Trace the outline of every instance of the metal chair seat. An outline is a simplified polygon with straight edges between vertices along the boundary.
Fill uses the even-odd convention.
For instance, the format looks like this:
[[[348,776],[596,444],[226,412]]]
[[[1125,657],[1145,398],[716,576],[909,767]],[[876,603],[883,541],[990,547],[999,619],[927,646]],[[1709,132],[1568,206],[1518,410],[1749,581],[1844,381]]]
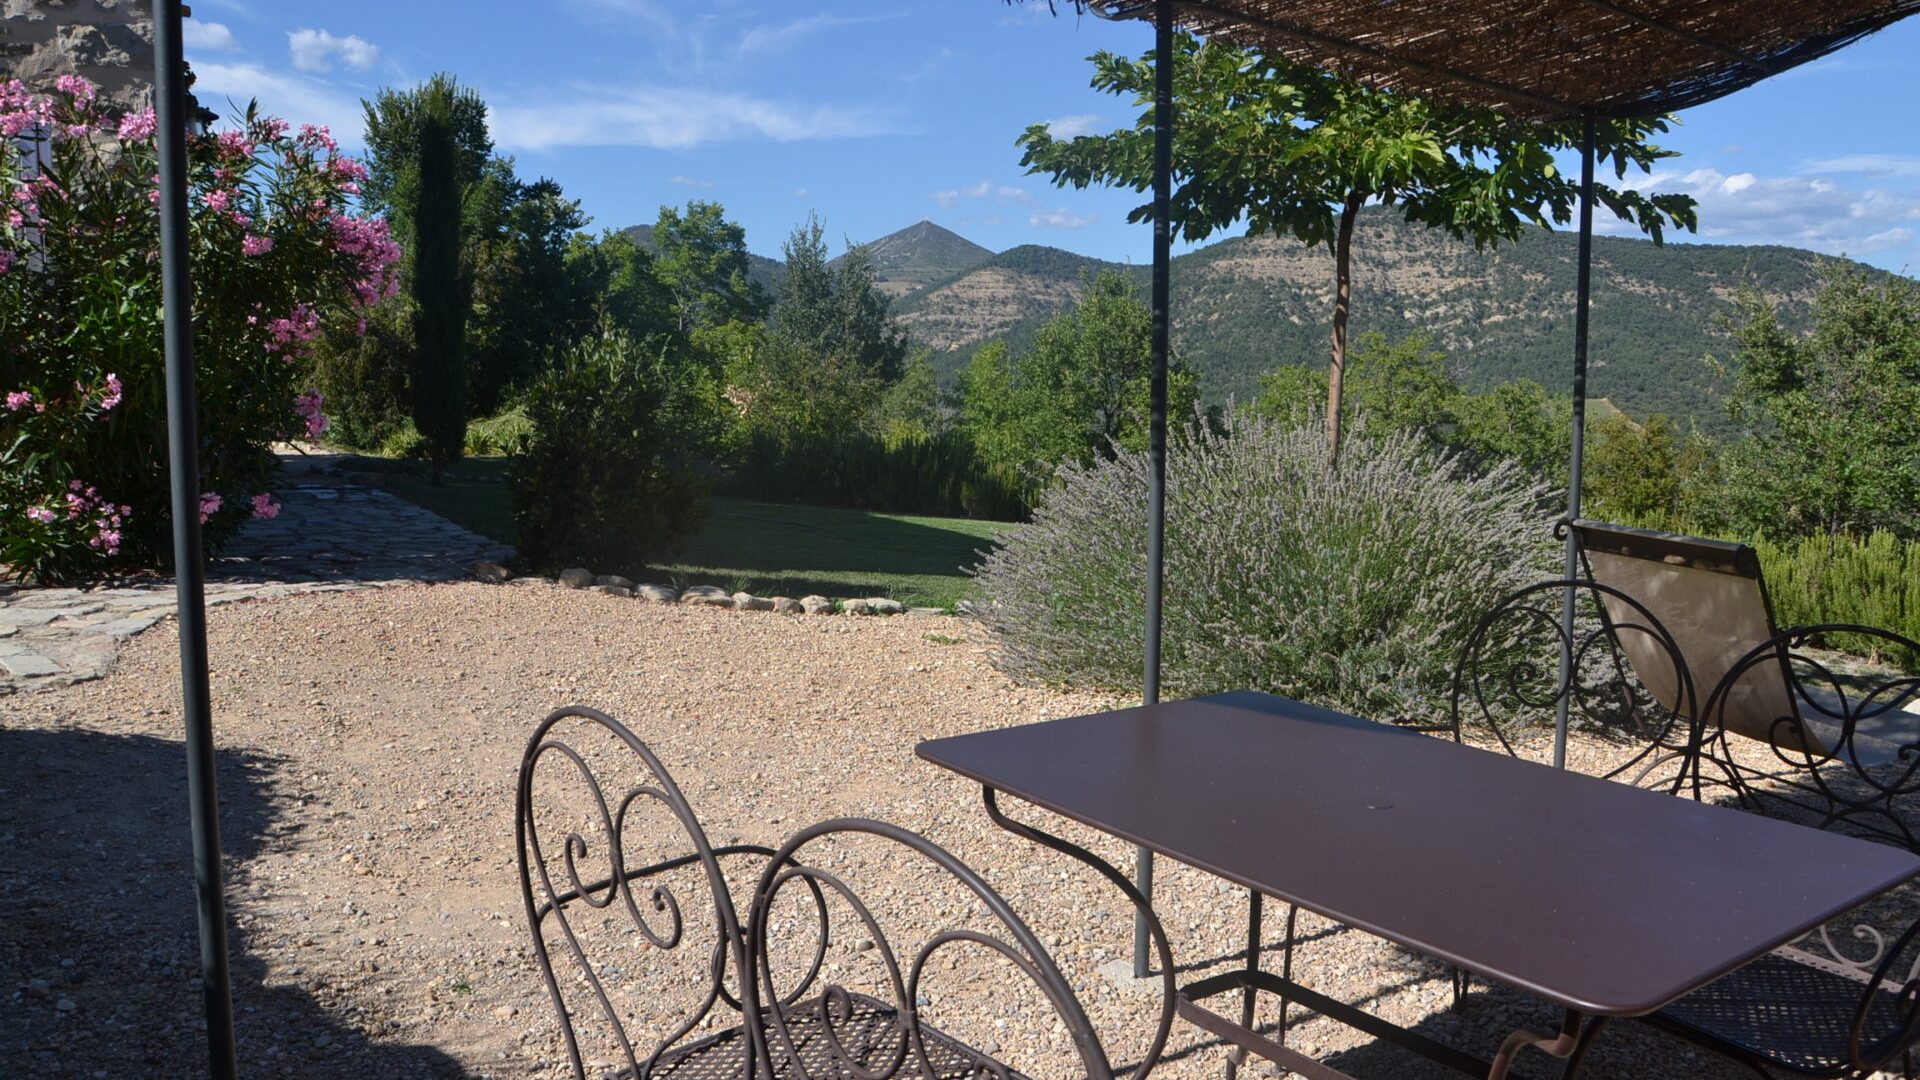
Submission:
[[[751,1056],[744,1028],[736,1026],[663,1054],[649,1073],[650,1080],[743,1080]],[[859,1070],[881,1073],[898,1053],[902,1033],[896,1008],[866,995],[848,994],[852,1014],[832,1027],[847,1055]],[[934,1075],[926,1075],[915,1055],[907,1054],[894,1080],[966,1080],[971,1077],[992,1076],[999,1080],[1030,1080],[1023,1073],[1013,1070],[931,1026],[921,1022],[918,1030]],[[856,1075],[834,1051],[823,1030],[823,996],[785,1008],[783,1015],[801,1060],[798,1072],[784,1055],[776,1056],[773,1069],[775,1077],[803,1076],[817,1080],[833,1077],[849,1080]]]
[[[896,1008],[866,995],[848,994],[854,1015],[833,1025],[833,1031],[861,1071],[880,1072],[900,1053],[901,1028]],[[928,1077],[916,1055],[908,1052],[894,1077],[898,1080],[965,1080],[970,1077],[991,1076],[1005,1080],[1025,1080],[1029,1078],[921,1021],[917,1028],[934,1074]],[[822,1014],[826,998],[818,998],[787,1008],[782,1014],[802,1060],[799,1075],[812,1078],[855,1076],[833,1051],[825,1034]],[[775,1052],[774,1069],[776,1076],[795,1075],[790,1063]]]
[[[1691,1041],[1755,1064],[1769,1065],[1805,1076],[1850,1076],[1849,1050],[1855,1016],[1871,978],[1868,972],[1849,972],[1834,962],[1790,948],[1777,950],[1676,1001],[1648,1019]],[[1898,984],[1881,988],[1886,1010],[1873,1009],[1884,1026],[1894,1026],[1900,998]]]

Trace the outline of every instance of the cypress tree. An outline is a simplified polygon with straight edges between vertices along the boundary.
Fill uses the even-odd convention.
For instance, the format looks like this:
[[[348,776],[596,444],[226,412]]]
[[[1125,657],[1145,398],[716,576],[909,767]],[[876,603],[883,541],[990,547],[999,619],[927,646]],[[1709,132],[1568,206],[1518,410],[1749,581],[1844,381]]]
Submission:
[[[414,423],[426,442],[437,473],[463,453],[467,409],[466,324],[471,308],[471,283],[463,262],[461,233],[463,192],[457,166],[451,94],[432,94],[424,104],[419,131],[417,182],[413,209],[414,263],[411,278],[414,337],[411,404]]]

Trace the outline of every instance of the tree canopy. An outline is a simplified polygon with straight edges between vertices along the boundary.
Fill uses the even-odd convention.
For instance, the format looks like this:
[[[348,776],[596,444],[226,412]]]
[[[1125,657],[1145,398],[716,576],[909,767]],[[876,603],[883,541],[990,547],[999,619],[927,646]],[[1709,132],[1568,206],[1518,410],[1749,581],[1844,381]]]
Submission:
[[[1045,471],[1065,461],[1087,462],[1117,446],[1144,447],[1147,435],[1147,386],[1151,369],[1151,315],[1131,279],[1105,271],[1084,284],[1080,303],[1045,323],[1028,349],[1016,354],[999,342],[979,349],[960,374],[961,424],[988,462],[999,465]],[[1169,370],[1169,413],[1176,423],[1193,415],[1198,398],[1196,373],[1175,357]]]
[[[1527,229],[1570,222],[1578,198],[1579,178],[1561,173],[1554,155],[1581,144],[1578,124],[1535,125],[1480,108],[1447,105],[1355,84],[1279,56],[1182,35],[1175,46],[1174,190],[1168,220],[1179,237],[1194,242],[1242,222],[1250,234],[1275,233],[1330,247],[1337,265],[1328,404],[1329,439],[1337,446],[1351,293],[1350,255],[1354,218],[1370,202],[1395,208],[1407,218],[1483,248],[1516,239]],[[1094,89],[1131,99],[1142,110],[1133,126],[1107,133],[1059,139],[1046,124],[1033,125],[1019,138],[1028,172],[1049,174],[1057,185],[1083,188],[1097,184],[1148,192],[1153,178],[1155,60],[1101,52],[1092,56]],[[1669,128],[1666,118],[1602,121],[1596,131],[1597,158],[1620,177],[1671,155],[1648,141]],[[1596,183],[1596,199],[1658,241],[1668,225],[1692,229],[1695,224],[1693,200],[1680,194],[1653,195]],[[1131,212],[1130,221],[1148,221],[1154,211],[1150,201]]]

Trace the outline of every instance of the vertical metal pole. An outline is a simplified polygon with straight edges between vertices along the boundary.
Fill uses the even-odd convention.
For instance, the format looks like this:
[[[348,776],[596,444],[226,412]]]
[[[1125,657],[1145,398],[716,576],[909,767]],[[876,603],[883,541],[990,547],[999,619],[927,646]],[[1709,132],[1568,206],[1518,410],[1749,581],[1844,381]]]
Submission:
[[[199,515],[198,441],[192,347],[186,145],[187,115],[182,36],[182,0],[153,0],[160,232],[172,516],[190,814],[210,1076],[217,1080],[237,1077],[213,741],[204,600],[204,567]]]
[[[1581,515],[1585,402],[1587,386],[1596,122],[1591,114],[1584,122],[1578,240],[1571,446],[1566,521],[1571,522]],[[1560,660],[1554,752],[1554,767],[1564,769],[1571,694],[1572,664],[1571,646],[1574,630],[1576,594],[1572,586],[1563,590],[1561,626],[1565,648]],[[1564,578],[1573,580],[1579,573],[1577,538],[1570,530],[1566,535]]]
[[[1170,326],[1169,315],[1171,240],[1170,211],[1174,109],[1173,0],[1156,0],[1154,206],[1150,428],[1144,692],[1145,704],[1158,703],[1160,692],[1164,528]],[[1137,911],[1135,921],[1134,976],[1145,978],[1149,963],[1149,934],[1145,914]],[[1153,854],[1144,847],[1136,849],[1136,884],[1143,896],[1152,900]]]

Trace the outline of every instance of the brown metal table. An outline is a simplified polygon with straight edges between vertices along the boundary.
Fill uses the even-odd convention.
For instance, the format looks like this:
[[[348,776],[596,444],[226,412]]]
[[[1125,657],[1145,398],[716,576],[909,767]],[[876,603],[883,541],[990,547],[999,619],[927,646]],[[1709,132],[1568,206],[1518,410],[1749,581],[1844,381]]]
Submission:
[[[1920,858],[1898,849],[1554,769],[1268,695],[1238,692],[922,742],[918,756],[981,783],[996,822],[1063,851],[1074,846],[1004,818],[994,800],[1002,792],[1249,888],[1256,939],[1259,895],[1280,899],[1560,1005],[1568,1018],[1557,1036],[1518,1032],[1489,1064],[1257,968],[1257,940],[1250,941],[1246,969],[1208,978],[1180,991],[1180,1015],[1312,1079],[1344,1075],[1252,1030],[1252,994],[1264,989],[1469,1073],[1498,1078],[1526,1044],[1567,1059],[1570,1073],[1605,1018],[1643,1016],[1920,873]],[[1246,1000],[1238,1025],[1203,1006],[1203,999],[1238,989]],[[1082,849],[1072,849],[1135,897],[1122,874]]]

